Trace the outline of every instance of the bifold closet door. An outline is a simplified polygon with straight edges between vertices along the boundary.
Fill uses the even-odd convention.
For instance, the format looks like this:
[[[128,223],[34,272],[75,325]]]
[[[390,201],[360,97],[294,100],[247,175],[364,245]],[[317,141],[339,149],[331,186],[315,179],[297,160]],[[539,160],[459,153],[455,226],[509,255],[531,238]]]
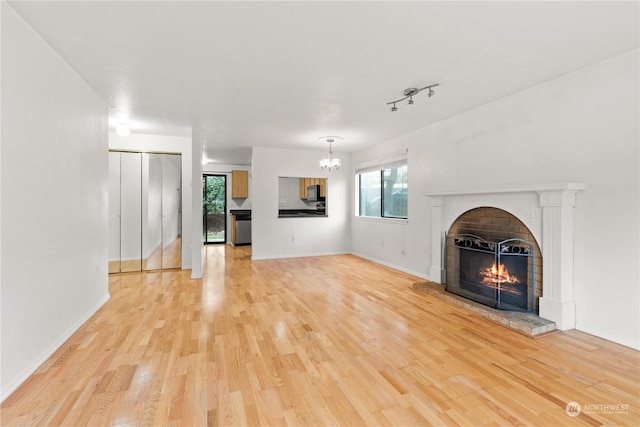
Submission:
[[[142,238],[143,270],[155,270],[162,269],[162,174],[161,155],[156,154],[142,153],[142,223],[143,229]]]
[[[181,183],[182,179],[181,162],[181,155],[163,154],[161,157],[162,179],[162,269],[176,268],[180,268],[182,264],[181,256],[182,252],[182,223],[181,208],[182,202]]]
[[[181,268],[181,155],[119,152],[109,152],[110,219],[109,224],[109,273]]]
[[[120,246],[121,250],[120,257],[121,272],[133,272],[142,270],[142,224],[141,220],[142,214],[142,178],[141,157],[141,153],[131,153],[121,152],[120,157],[120,220],[121,224],[120,231]]]
[[[109,273],[116,273],[121,272],[121,251],[120,230],[121,226],[120,203],[120,172],[121,168],[119,152],[109,152],[109,240],[108,252],[109,266]]]

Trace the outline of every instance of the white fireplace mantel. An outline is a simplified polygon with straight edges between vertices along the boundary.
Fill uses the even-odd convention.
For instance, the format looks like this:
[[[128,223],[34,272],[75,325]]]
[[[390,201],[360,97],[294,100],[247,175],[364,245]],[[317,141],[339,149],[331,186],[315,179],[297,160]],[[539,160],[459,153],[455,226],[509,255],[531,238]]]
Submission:
[[[432,259],[430,278],[433,282],[442,283],[444,275],[443,250],[446,233],[456,219],[466,211],[480,207],[494,207],[507,211],[519,219],[529,228],[541,249],[543,257],[543,285],[542,296],[539,301],[539,316],[555,322],[558,329],[566,330],[575,328],[575,304],[573,296],[573,210],[576,205],[577,193],[586,189],[585,183],[561,183],[486,189],[438,191],[425,194],[430,199],[432,208]]]

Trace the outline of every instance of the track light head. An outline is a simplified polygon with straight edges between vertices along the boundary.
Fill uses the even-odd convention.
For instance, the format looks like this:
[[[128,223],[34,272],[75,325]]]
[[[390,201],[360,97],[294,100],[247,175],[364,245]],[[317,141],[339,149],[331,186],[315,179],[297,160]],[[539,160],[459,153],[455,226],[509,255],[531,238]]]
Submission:
[[[434,94],[434,92],[432,88],[429,88],[428,97],[432,97]]]
[[[393,105],[391,109],[392,112],[397,111],[397,108],[394,102]]]
[[[414,103],[413,98],[412,100],[412,96],[409,97],[408,105],[413,105]]]

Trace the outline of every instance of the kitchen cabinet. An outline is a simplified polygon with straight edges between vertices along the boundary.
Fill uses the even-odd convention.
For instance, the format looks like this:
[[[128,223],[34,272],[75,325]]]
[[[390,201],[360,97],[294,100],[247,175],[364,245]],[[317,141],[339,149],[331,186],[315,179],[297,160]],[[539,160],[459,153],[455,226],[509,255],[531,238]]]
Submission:
[[[326,197],[326,178],[299,178],[300,182],[300,199],[305,200],[307,199],[307,187],[313,185],[320,185],[320,197]]]
[[[232,198],[248,198],[249,188],[248,171],[238,170],[232,170]]]

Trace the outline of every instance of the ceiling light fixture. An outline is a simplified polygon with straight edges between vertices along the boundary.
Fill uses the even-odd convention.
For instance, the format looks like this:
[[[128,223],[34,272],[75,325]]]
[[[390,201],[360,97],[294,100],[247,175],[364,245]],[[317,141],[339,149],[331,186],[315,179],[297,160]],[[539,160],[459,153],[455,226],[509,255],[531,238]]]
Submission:
[[[322,169],[331,171],[334,167],[337,171],[341,165],[340,159],[333,158],[332,147],[332,143],[338,140],[342,140],[343,138],[336,136],[327,136],[318,138],[318,140],[324,141],[329,143],[329,154],[328,158],[323,159],[319,161],[319,163]]]
[[[403,93],[404,97],[394,101],[387,102],[387,105],[393,105],[390,109],[392,112],[397,111],[396,103],[409,99],[408,105],[414,105],[413,96],[426,89],[429,89],[428,97],[432,97],[434,93],[433,88],[439,86],[439,84],[433,84],[419,89],[417,88],[411,88],[405,89]]]
[[[121,123],[116,127],[116,131],[117,135],[122,136],[124,137],[129,135],[130,134],[130,130],[128,126],[126,124],[122,123]]]

